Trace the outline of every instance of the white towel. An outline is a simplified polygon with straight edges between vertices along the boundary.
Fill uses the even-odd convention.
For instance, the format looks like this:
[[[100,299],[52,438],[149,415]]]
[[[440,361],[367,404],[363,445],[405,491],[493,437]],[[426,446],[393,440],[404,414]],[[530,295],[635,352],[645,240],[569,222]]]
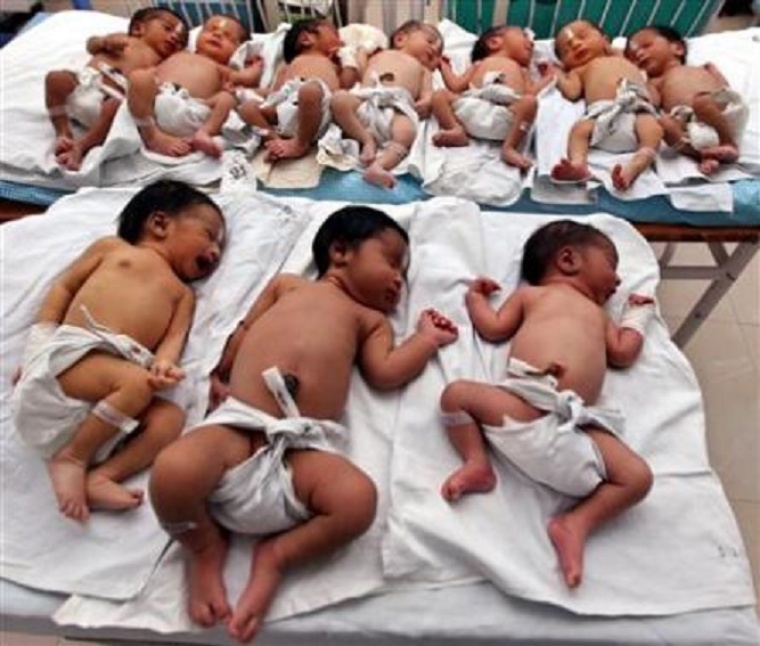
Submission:
[[[0,576],[38,589],[124,599],[141,591],[169,540],[159,527],[149,504],[124,514],[95,513],[85,525],[62,517],[57,507],[43,461],[17,435],[10,414],[11,373],[19,365],[27,330],[52,279],[93,240],[116,231],[115,217],[135,190],[88,190],[59,201],[45,215],[10,223],[3,227],[2,286],[2,307],[0,311],[3,327],[0,434],[0,525]],[[308,221],[308,215],[265,197],[247,194],[219,197],[226,218],[228,242],[220,267],[210,278],[196,286],[197,302],[195,319],[181,360],[194,394],[194,404],[188,412],[188,424],[200,419],[206,407],[208,384],[206,377],[218,359],[224,343],[237,321],[232,311],[217,307],[221,294],[245,307],[278,269]],[[129,483],[145,488],[148,474],[139,474]]]

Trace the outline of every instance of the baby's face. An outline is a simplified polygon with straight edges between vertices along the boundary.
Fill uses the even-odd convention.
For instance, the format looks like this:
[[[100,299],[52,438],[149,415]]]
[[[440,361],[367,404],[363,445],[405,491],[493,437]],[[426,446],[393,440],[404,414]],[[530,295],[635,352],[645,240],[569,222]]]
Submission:
[[[357,248],[351,251],[348,269],[354,296],[358,301],[371,308],[388,314],[394,311],[400,300],[405,280],[405,276],[408,265],[408,246],[400,234],[392,229],[385,229],[373,237],[361,242]]]
[[[399,34],[396,39],[395,47],[415,58],[424,66],[432,71],[437,69],[442,51],[443,45],[441,37],[437,30],[428,25],[423,25],[419,28],[406,34]]]
[[[196,51],[223,65],[228,64],[233,54],[242,43],[243,37],[243,30],[238,22],[230,18],[222,16],[213,16],[205,22],[196,42]]]
[[[502,45],[501,49],[505,53],[513,60],[523,67],[528,67],[532,60],[534,45],[532,40],[527,33],[523,29],[515,27],[509,27],[501,32]]]
[[[210,205],[198,204],[187,208],[170,220],[170,233],[167,240],[170,255],[169,259],[174,271],[182,280],[189,282],[205,278],[215,270],[219,262],[224,244],[225,234],[225,224],[219,211]]]
[[[684,53],[684,47],[679,43],[671,42],[653,30],[645,29],[633,35],[628,41],[625,52],[626,57],[647,73],[648,77],[652,78],[662,75],[669,66],[680,64],[680,59]]]
[[[566,69],[573,69],[584,65],[595,58],[606,55],[610,52],[608,39],[593,25],[585,21],[574,21],[565,26],[556,37],[555,44],[558,56]]]
[[[143,40],[164,59],[186,47],[188,35],[184,25],[177,17],[168,12],[163,12],[158,15],[146,21],[136,28],[136,35]]]
[[[612,243],[607,241],[585,246],[580,250],[583,261],[581,275],[589,290],[590,295],[597,304],[604,305],[615,292],[620,282],[617,272],[618,256],[616,249]]]
[[[342,44],[339,33],[336,27],[330,23],[324,22],[317,27],[317,31],[314,35],[314,48],[323,53],[329,58],[335,57]]]

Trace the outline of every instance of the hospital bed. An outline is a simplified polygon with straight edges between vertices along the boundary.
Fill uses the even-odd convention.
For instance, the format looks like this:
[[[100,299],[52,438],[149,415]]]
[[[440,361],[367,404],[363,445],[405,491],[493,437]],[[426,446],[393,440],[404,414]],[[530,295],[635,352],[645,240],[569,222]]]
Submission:
[[[442,357],[417,384],[388,399],[379,399],[355,382],[347,420],[354,441],[352,457],[373,476],[381,491],[379,518],[366,536],[332,560],[293,575],[257,644],[365,644],[715,644],[758,645],[760,637],[749,565],[731,510],[706,457],[701,395],[694,374],[658,317],[640,363],[628,374],[610,376],[605,390],[636,422],[632,442],[653,465],[657,482],[652,500],[590,541],[587,585],[576,595],[563,591],[542,530],[547,514],[560,503],[550,492],[534,490],[513,473],[499,472],[505,485],[495,498],[451,510],[442,505],[435,489],[452,461],[431,407],[446,380],[473,370],[497,371],[504,349],[483,347],[465,332],[461,348]],[[709,280],[710,286],[674,338],[684,345],[755,254],[760,240],[760,203],[757,179],[745,182],[731,212],[683,212],[662,199],[625,203],[600,190],[594,205],[548,206],[526,198],[499,210],[447,197],[427,199],[416,182],[403,177],[393,195],[363,185],[355,174],[326,171],[318,188],[238,194],[215,192],[228,217],[231,245],[217,275],[200,289],[208,298],[187,352],[198,371],[198,405],[189,415],[197,419],[205,397],[203,369],[215,360],[215,349],[268,276],[281,269],[309,274],[308,243],[319,221],[342,201],[379,203],[411,230],[413,263],[408,298],[393,327],[403,337],[419,308],[431,303],[453,313],[462,327],[461,292],[465,279],[483,271],[512,284],[520,245],[531,228],[561,213],[586,218],[612,235],[621,252],[623,289],[655,289],[660,278]],[[51,502],[39,466],[19,445],[9,425],[7,378],[17,360],[33,304],[52,276],[87,240],[111,230],[112,218],[134,189],[63,190],[11,180],[0,182],[1,195],[23,201],[30,185],[44,204],[54,203],[46,216],[3,225],[3,329],[0,451],[3,501],[0,537],[0,606],[3,630],[70,636],[117,644],[230,644],[222,630],[192,632],[184,612],[181,561],[145,508],[135,517],[98,517],[87,534],[54,518],[32,523],[27,510]],[[589,12],[614,33],[624,33],[655,18],[673,20],[684,33],[698,34],[720,2],[570,2],[462,0],[437,3],[435,18],[449,18],[472,32],[501,17],[533,27],[541,38],[572,16],[565,11]],[[301,4],[248,3],[267,29],[303,11],[339,12],[334,4],[303,0]],[[715,267],[674,267],[674,248],[684,242],[708,245]],[[430,2],[380,4],[385,31],[406,17],[428,15]],[[226,578],[233,597],[247,568],[250,543],[235,542]],[[365,20],[372,3],[347,2],[339,20]],[[667,247],[658,261],[634,229]],[[150,558],[130,554],[138,545]],[[43,550],[37,550],[39,536],[47,536]]]

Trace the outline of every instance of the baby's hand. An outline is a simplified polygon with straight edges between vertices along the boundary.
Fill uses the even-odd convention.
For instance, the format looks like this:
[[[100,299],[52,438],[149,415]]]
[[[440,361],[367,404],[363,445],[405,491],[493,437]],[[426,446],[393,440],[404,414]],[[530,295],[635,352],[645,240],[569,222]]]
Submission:
[[[468,289],[467,295],[474,294],[482,295],[488,297],[501,289],[500,285],[492,279],[487,277],[479,277],[472,281]]]
[[[149,383],[154,389],[159,390],[173,386],[183,379],[185,375],[184,371],[172,362],[160,359],[154,362],[150,369]]]
[[[117,54],[123,51],[127,46],[130,38],[125,34],[110,34],[103,39],[102,50],[108,53]]]
[[[456,340],[458,336],[458,329],[455,323],[445,316],[433,308],[428,308],[421,313],[417,328],[420,334],[429,338],[439,347],[449,344]]]
[[[415,109],[418,115],[422,119],[426,119],[430,116],[431,112],[432,105],[430,100],[419,100],[415,102]]]
[[[654,300],[652,297],[638,294],[630,294],[624,307],[619,326],[622,328],[633,329],[644,337],[647,326],[655,314]]]
[[[650,296],[632,293],[628,298],[628,302],[629,306],[638,306],[652,304],[654,303],[654,299]]]

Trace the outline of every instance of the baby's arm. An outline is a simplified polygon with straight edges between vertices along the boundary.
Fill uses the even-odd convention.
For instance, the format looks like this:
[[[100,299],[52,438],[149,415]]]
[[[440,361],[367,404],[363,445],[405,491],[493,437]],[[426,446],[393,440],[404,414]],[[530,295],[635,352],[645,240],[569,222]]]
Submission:
[[[421,118],[425,118],[429,117],[431,112],[433,89],[432,78],[432,74],[429,69],[424,68],[420,95],[419,98],[415,104],[415,109],[420,117]]]
[[[101,53],[118,54],[125,49],[129,41],[130,36],[125,33],[114,33],[103,36],[94,36],[89,38],[86,45],[88,53],[94,56]]]
[[[583,96],[583,86],[582,79],[578,71],[574,69],[567,73],[561,72],[557,74],[557,87],[565,98],[571,101],[577,101]]]
[[[523,289],[517,289],[502,305],[498,311],[494,310],[489,297],[501,288],[498,284],[490,278],[480,277],[472,282],[465,297],[468,313],[477,332],[485,339],[492,342],[498,342],[506,340],[514,334],[522,320],[523,312]]]
[[[624,308],[620,323],[616,325],[612,320],[608,320],[606,332],[607,358],[609,365],[619,368],[629,367],[639,355],[643,345],[646,327],[654,314],[654,299],[650,297],[631,293]]]
[[[378,317],[365,338],[360,351],[359,365],[368,383],[380,389],[392,389],[407,383],[420,374],[430,358],[436,354],[439,348],[455,341],[459,333],[454,323],[434,309],[427,309],[421,313],[417,326],[417,331],[397,347],[394,347],[393,333],[389,321],[384,317]]]
[[[262,57],[258,56],[254,56],[247,60],[245,66],[241,69],[231,69],[229,75],[229,80],[233,86],[254,87],[258,87],[260,83],[264,67],[264,62]]]
[[[178,364],[192,320],[195,303],[195,296],[191,289],[187,288],[175,311],[166,333],[156,349],[154,361],[150,368],[151,375],[150,382],[155,389],[162,389],[175,385],[184,378],[185,374]]]
[[[439,68],[445,84],[448,89],[456,93],[460,93],[468,89],[475,71],[480,64],[477,62],[469,66],[462,75],[455,74],[448,58],[442,57]]]

